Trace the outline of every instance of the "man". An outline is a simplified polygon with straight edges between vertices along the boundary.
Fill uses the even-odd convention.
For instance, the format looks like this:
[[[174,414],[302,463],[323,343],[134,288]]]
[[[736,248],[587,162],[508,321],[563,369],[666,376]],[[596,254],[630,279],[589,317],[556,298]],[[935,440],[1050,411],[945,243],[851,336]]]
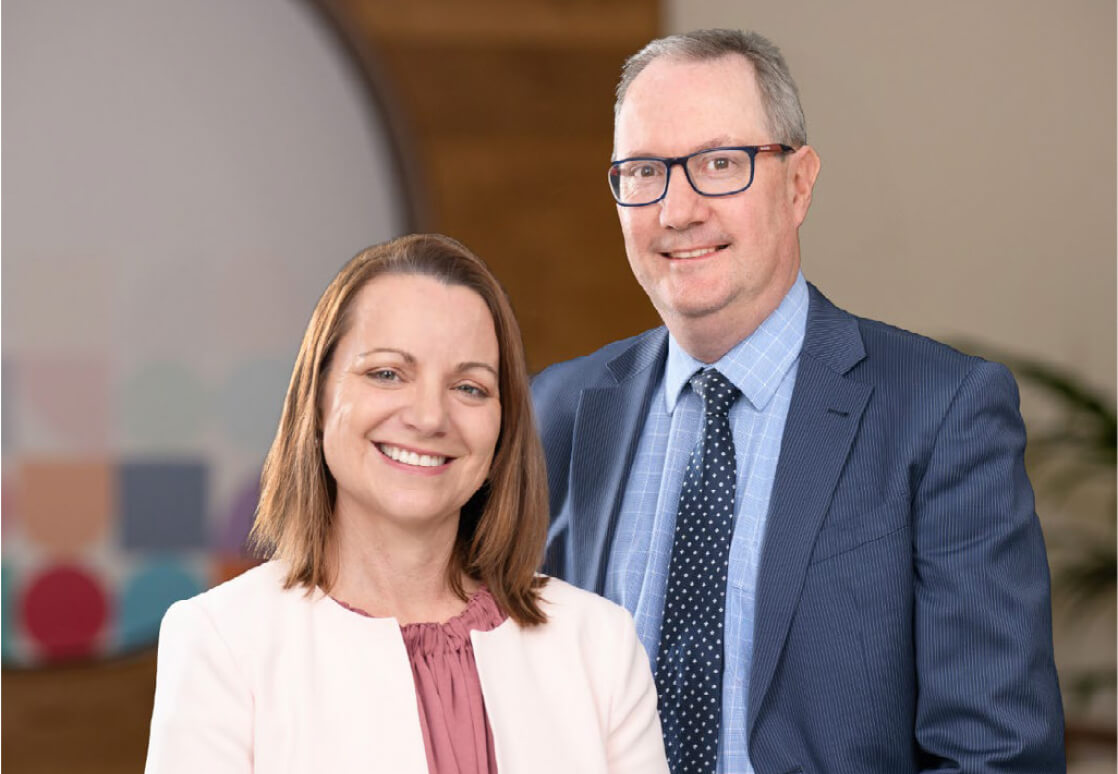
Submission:
[[[665,325],[544,371],[532,388],[549,467],[553,521],[548,553],[549,571],[611,598],[632,610],[656,674],[666,745],[674,774],[718,772],[1051,772],[1063,769],[1062,712],[1052,656],[1049,588],[1044,546],[1023,464],[1024,433],[1015,383],[1006,369],[890,326],[853,316],[833,306],[800,272],[798,229],[807,214],[820,164],[806,137],[797,91],[778,49],[759,35],[711,29],[654,41],[627,62],[618,89],[611,182],[631,268]]]

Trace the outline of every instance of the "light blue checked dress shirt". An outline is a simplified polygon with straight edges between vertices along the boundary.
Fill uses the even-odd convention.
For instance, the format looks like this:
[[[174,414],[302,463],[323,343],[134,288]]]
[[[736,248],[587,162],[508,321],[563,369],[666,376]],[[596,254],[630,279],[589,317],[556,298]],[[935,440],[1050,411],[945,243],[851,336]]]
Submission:
[[[712,365],[691,358],[670,335],[665,370],[653,396],[626,488],[607,572],[606,595],[633,613],[641,641],[654,665],[656,661],[674,531],[683,475],[691,452],[701,438],[702,403],[687,384],[691,376],[703,367],[714,366],[743,393],[729,412],[738,472],[733,536],[731,540],[724,636],[726,654],[718,764],[718,774],[753,774],[746,743],[747,703],[753,644],[756,579],[770,496],[806,324],[808,305],[807,283],[801,273],[777,309],[749,336]]]

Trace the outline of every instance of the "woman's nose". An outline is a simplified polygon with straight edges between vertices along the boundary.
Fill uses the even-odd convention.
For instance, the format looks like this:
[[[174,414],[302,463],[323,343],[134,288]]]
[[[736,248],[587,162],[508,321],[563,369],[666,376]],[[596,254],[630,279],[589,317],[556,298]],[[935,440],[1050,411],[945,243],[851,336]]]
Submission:
[[[441,385],[417,383],[411,392],[410,399],[402,414],[405,423],[424,435],[438,435],[445,431],[447,422],[447,392]]]

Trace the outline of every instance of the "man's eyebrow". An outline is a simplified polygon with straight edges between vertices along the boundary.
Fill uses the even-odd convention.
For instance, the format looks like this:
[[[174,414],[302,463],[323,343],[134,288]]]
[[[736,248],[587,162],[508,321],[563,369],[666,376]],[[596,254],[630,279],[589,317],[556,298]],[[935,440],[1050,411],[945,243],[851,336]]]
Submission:
[[[713,148],[730,146],[731,147],[741,146],[745,144],[733,138],[724,135],[713,138],[692,146],[684,155],[709,150]],[[664,158],[665,156],[642,150],[637,150],[627,154],[620,158],[640,158],[644,157],[659,158]]]
[[[720,147],[730,147],[743,145],[743,143],[729,136],[723,135],[711,139],[698,145],[692,147],[690,152],[699,152]]]

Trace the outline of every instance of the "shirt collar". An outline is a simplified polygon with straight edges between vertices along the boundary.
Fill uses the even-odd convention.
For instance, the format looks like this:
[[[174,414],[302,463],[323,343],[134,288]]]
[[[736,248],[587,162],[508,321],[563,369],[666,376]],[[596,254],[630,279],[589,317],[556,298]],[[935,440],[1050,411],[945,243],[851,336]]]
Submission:
[[[706,364],[690,356],[669,333],[668,352],[664,375],[664,393],[667,413],[671,414],[684,388],[696,371],[713,366],[739,389],[755,410],[763,410],[774,395],[781,381],[798,357],[802,346],[806,324],[809,298],[806,281],[802,272],[798,272],[796,280],[778,306],[753,333],[738,343],[715,363]]]

